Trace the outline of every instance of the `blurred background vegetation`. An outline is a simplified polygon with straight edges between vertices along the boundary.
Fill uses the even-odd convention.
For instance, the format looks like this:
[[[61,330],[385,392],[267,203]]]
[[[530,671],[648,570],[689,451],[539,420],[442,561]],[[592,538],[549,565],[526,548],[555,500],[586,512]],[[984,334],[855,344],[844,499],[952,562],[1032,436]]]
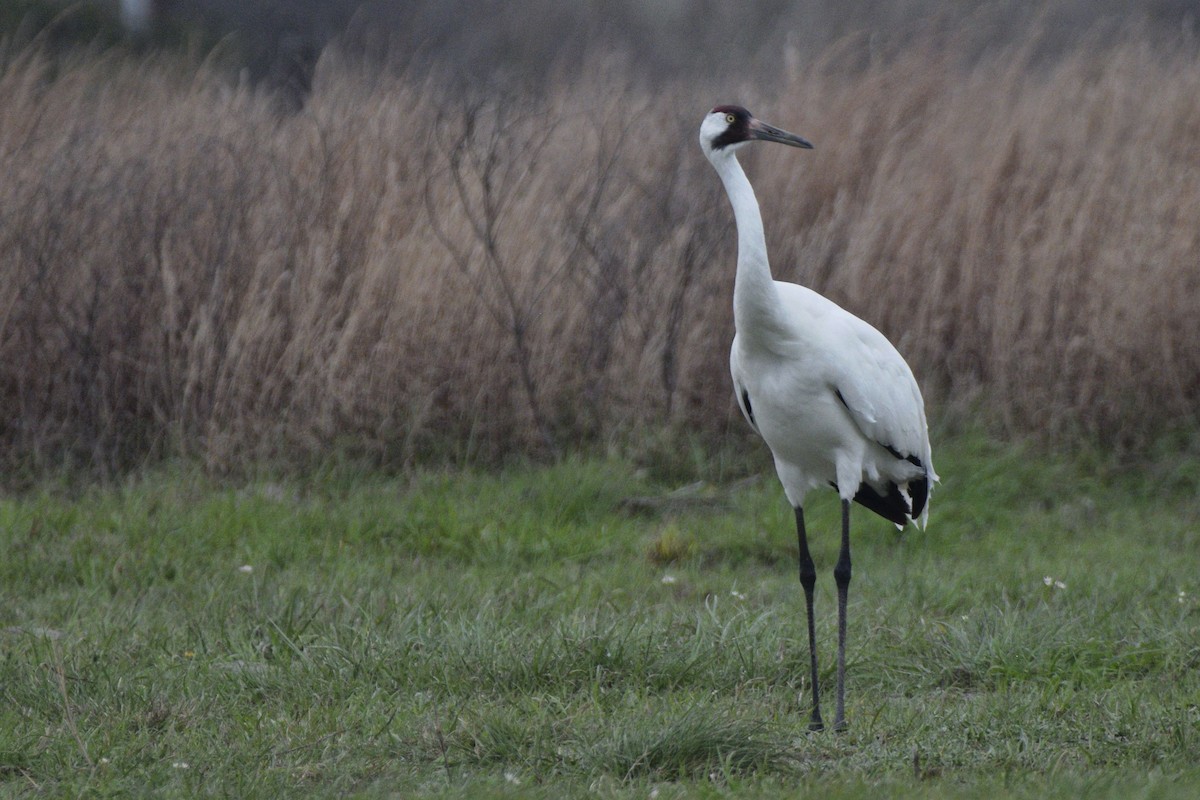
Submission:
[[[29,37],[42,31],[58,45],[133,43],[178,46],[182,34],[208,45],[233,38],[238,56],[258,75],[269,73],[271,58],[305,53],[313,57],[335,40],[356,53],[463,76],[541,81],[553,67],[581,69],[591,48],[618,51],[638,64],[646,79],[686,77],[703,80],[735,74],[745,78],[775,71],[788,50],[809,58],[849,35],[870,37],[882,53],[937,35],[976,55],[1036,34],[1041,55],[1056,55],[1080,43],[1116,38],[1135,26],[1171,34],[1196,35],[1200,5],[1193,0],[1148,0],[1134,4],[1112,0],[971,0],[955,3],[939,0],[760,0],[735,6],[710,0],[609,0],[565,4],[542,0],[514,3],[495,0],[21,0],[8,0],[0,9],[0,30]]]
[[[915,367],[937,425],[970,424],[1049,441],[1098,443],[1125,458],[1164,444],[1195,449],[1200,395],[1200,226],[1198,3],[1181,0],[946,3],[933,0],[591,2],[162,0],[140,3],[13,0],[0,8],[0,431],[3,467],[20,474],[71,465],[107,473],[179,454],[225,470],[262,460],[305,464],[337,454],[392,468],[426,460],[490,461],[608,447],[665,452],[744,441],[726,377],[735,236],[724,197],[695,145],[695,124],[711,104],[736,101],[818,143],[815,154],[747,154],[763,204],[776,275],[820,290],[884,330]]]

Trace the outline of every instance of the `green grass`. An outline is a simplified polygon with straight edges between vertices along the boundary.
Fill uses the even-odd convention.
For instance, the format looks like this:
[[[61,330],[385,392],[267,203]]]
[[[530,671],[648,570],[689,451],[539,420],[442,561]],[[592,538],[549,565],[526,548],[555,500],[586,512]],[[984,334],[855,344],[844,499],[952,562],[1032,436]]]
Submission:
[[[0,795],[99,796],[630,797],[868,797],[1191,798],[1200,790],[1200,507],[1195,462],[1170,460],[1133,467],[1097,457],[1049,458],[963,436],[939,446],[939,486],[928,531],[902,533],[857,511],[848,662],[848,733],[808,734],[807,656],[790,513],[772,476],[714,494],[727,503],[661,515],[629,512],[622,501],[672,490],[624,461],[576,460],[551,468],[513,468],[499,474],[425,473],[405,479],[347,474],[223,486],[184,468],[144,475],[114,488],[65,489],[51,485],[0,502]],[[833,685],[836,502],[815,498],[807,513],[818,566],[818,634],[824,682]]]

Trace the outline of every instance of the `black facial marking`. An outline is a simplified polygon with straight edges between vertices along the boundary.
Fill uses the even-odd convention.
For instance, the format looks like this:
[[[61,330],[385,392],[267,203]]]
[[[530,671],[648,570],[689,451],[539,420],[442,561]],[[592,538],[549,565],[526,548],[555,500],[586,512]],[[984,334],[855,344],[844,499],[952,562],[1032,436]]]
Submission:
[[[733,116],[734,120],[721,135],[715,138],[712,144],[714,150],[719,150],[729,145],[750,140],[749,122],[753,118],[749,111],[743,107],[734,105],[720,105],[713,108],[711,113],[719,113]]]

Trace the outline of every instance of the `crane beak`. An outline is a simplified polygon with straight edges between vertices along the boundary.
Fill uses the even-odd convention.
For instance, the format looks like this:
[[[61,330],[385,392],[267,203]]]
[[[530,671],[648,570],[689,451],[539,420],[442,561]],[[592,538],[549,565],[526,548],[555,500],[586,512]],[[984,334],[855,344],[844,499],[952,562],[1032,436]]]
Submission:
[[[801,137],[762,122],[757,119],[750,119],[749,126],[750,139],[754,139],[780,143],[806,149],[813,149],[813,144]]]

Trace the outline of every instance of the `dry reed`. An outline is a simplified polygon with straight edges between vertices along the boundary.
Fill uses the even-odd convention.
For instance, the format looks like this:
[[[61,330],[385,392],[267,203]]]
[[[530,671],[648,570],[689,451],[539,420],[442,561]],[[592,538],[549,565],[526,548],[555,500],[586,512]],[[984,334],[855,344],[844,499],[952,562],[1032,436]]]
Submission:
[[[366,76],[326,56],[306,110],[281,120],[268,100],[205,73],[103,56],[54,65],[32,52],[10,60],[0,75],[0,436],[8,466],[78,461],[113,469],[137,460],[176,452],[224,467],[262,458],[312,459],[337,451],[396,465],[432,455],[462,459],[559,450],[661,428],[720,436],[738,425],[726,375],[734,249],[731,214],[694,138],[699,117],[714,102],[739,102],[817,142],[814,154],[761,149],[745,159],[763,204],[776,274],[825,292],[891,336],[925,385],[934,418],[950,409],[982,407],[1010,431],[1088,436],[1132,447],[1172,425],[1193,424],[1200,394],[1200,58],[1183,48],[1158,49],[1136,38],[1035,66],[1014,48],[965,66],[937,48],[918,48],[883,63],[843,70],[838,52],[788,73],[770,97],[751,90],[734,97],[711,86],[636,88],[627,68],[607,63],[538,97],[446,95],[434,81]]]

